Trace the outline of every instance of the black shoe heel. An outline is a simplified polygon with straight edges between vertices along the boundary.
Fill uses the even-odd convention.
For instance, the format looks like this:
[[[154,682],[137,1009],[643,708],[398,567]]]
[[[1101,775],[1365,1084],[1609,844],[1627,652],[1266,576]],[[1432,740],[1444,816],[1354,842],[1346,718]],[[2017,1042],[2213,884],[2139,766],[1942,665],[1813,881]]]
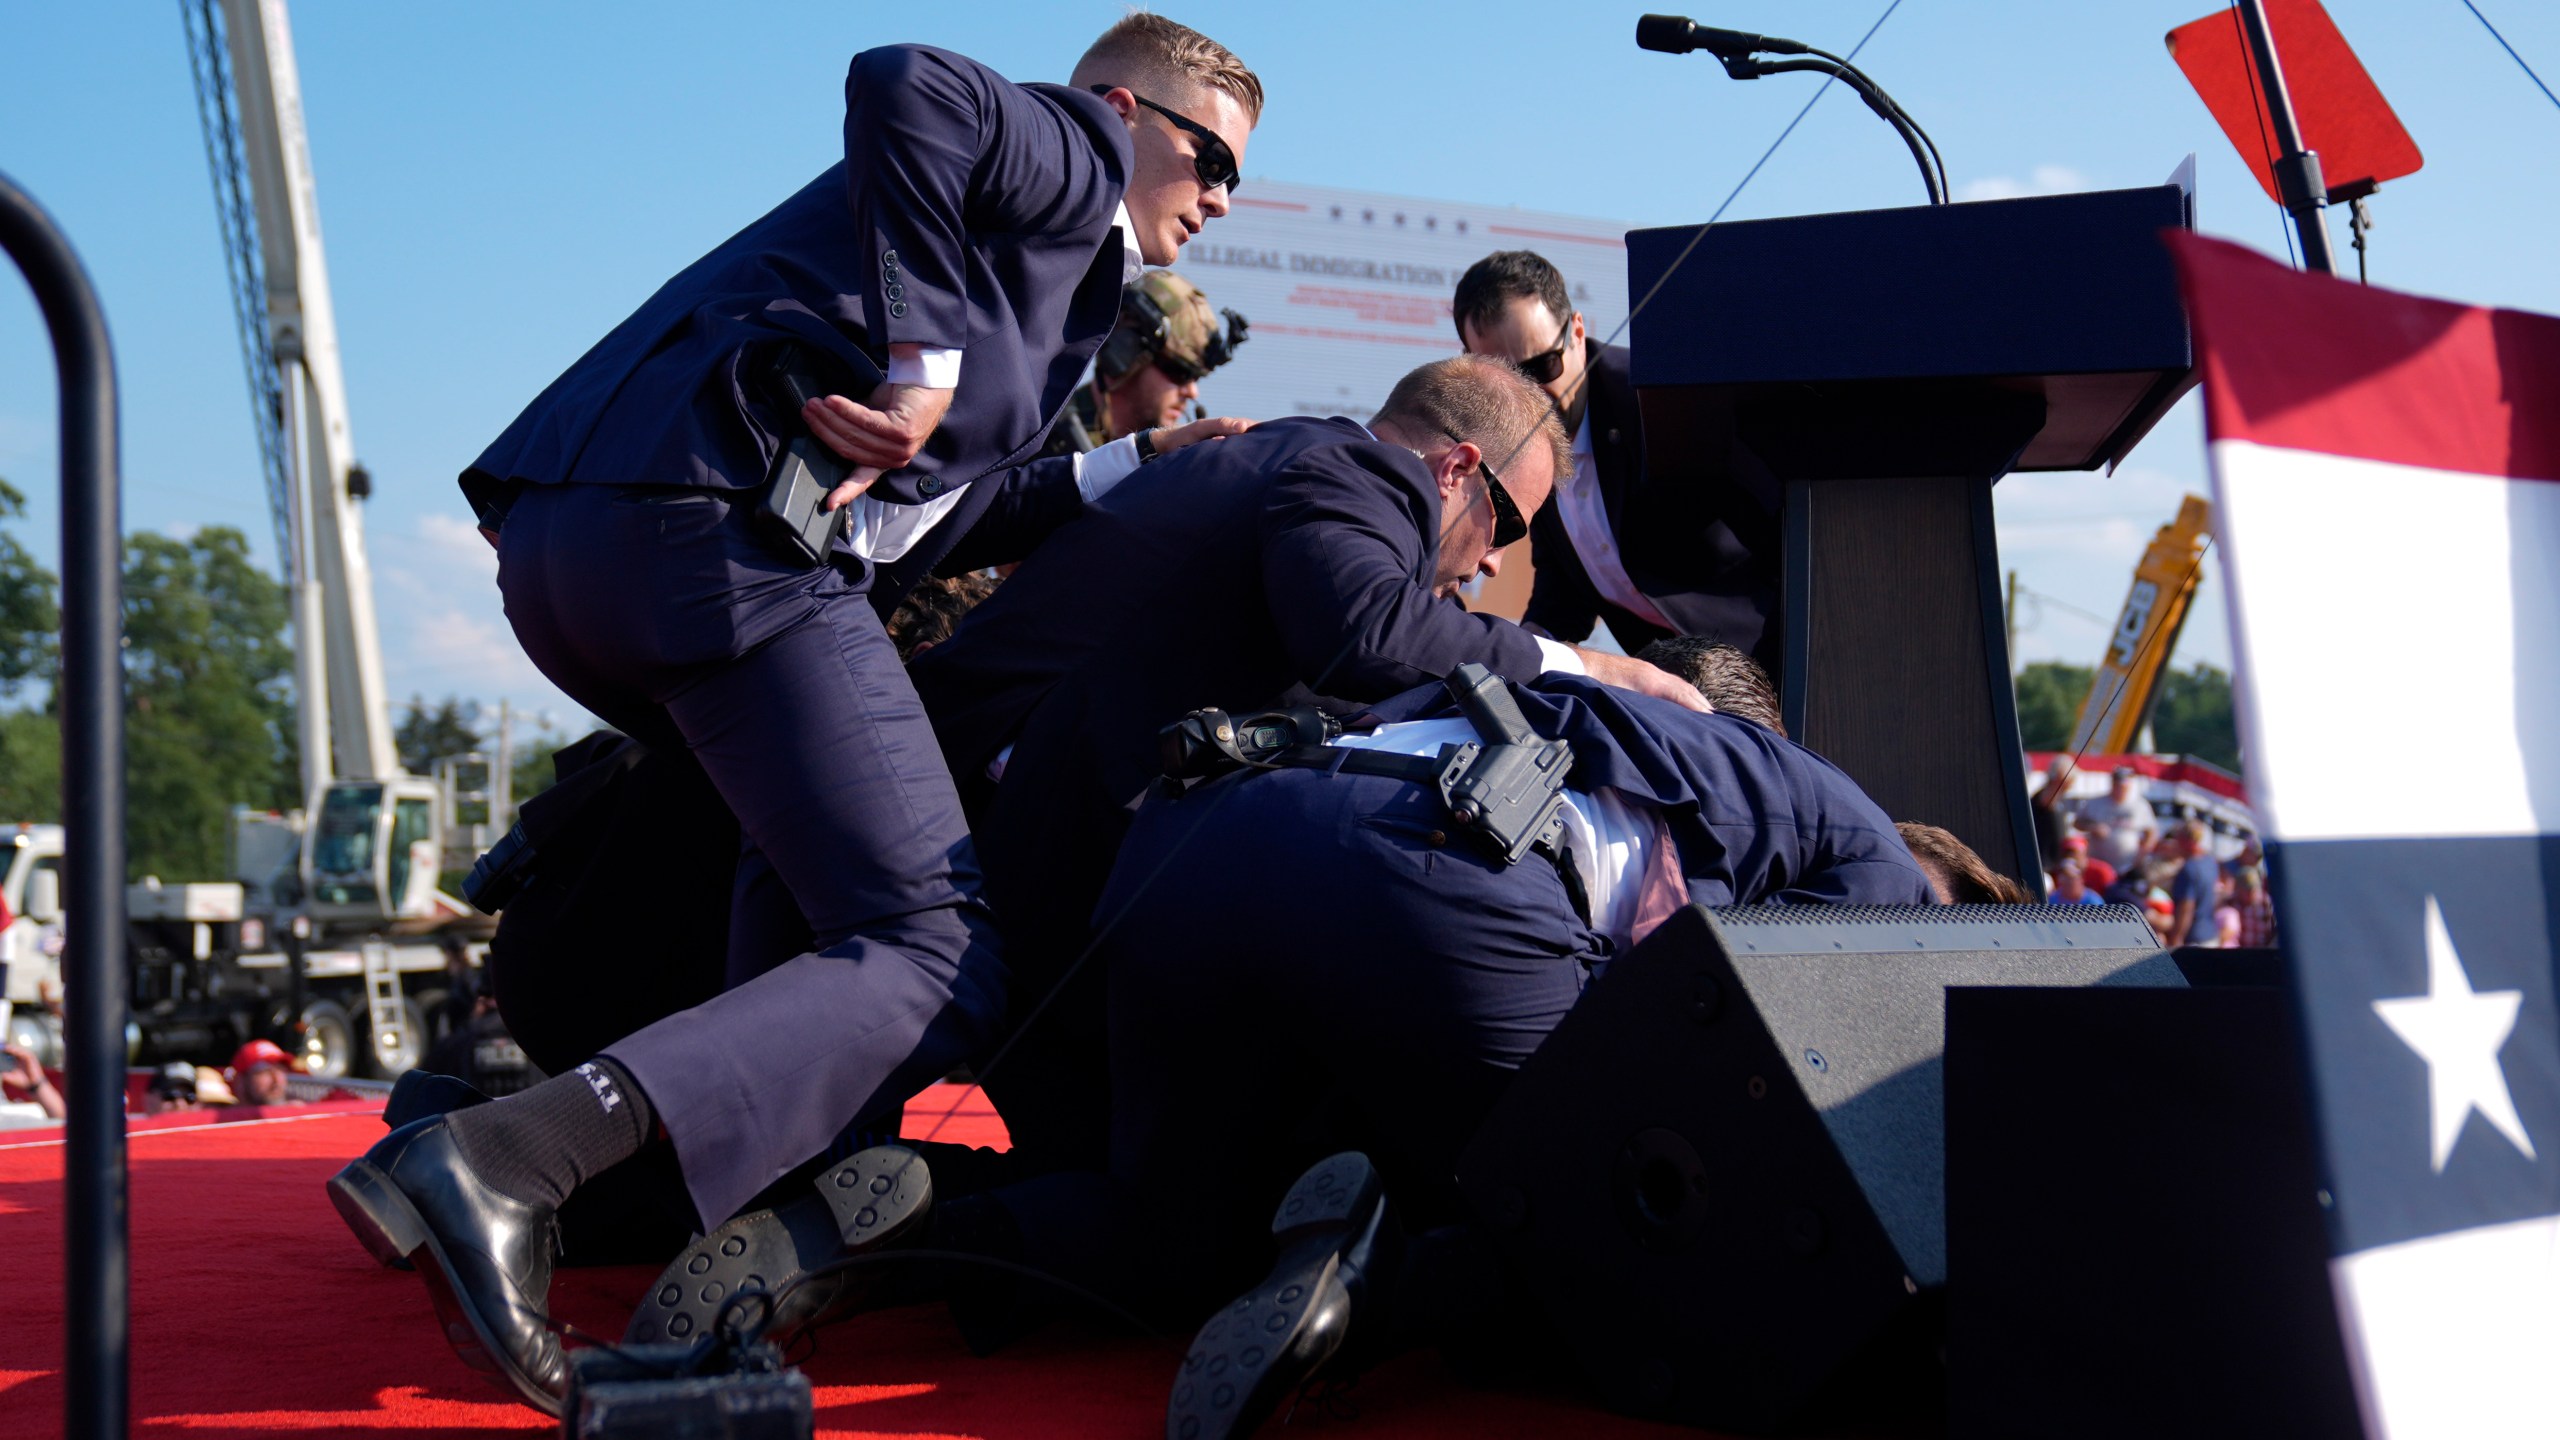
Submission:
[[[1385,1220],[1385,1204],[1376,1172],[1364,1155],[1348,1153],[1328,1158],[1302,1175],[1285,1196],[1274,1217],[1273,1232],[1281,1251],[1269,1276],[1202,1326],[1176,1377],[1166,1419],[1167,1440],[1219,1440],[1251,1433],[1341,1349],[1352,1320],[1352,1288]]]
[[[894,1145],[864,1150],[819,1175],[809,1191],[780,1206],[739,1215],[701,1237],[670,1262],[634,1314],[624,1334],[624,1344],[692,1341],[715,1324],[724,1305],[741,1289],[754,1286],[780,1298],[764,1325],[765,1337],[780,1342],[844,1312],[881,1287],[863,1285],[853,1273],[840,1272],[796,1285],[786,1297],[780,1291],[800,1277],[839,1258],[895,1247],[920,1230],[931,1208],[932,1186],[928,1165],[917,1153]]]
[[[409,1268],[412,1256],[427,1243],[425,1224],[412,1205],[377,1167],[362,1158],[348,1164],[326,1184],[328,1197],[351,1231],[379,1263],[387,1267]]]

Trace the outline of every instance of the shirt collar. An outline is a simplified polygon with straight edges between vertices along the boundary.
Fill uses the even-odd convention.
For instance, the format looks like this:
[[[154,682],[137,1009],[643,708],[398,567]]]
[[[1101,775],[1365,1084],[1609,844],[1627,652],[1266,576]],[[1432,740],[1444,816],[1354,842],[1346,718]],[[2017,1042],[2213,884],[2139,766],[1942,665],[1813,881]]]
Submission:
[[[1113,220],[1113,228],[1119,235],[1122,247],[1122,282],[1124,286],[1135,282],[1145,270],[1145,262],[1136,237],[1132,220],[1124,201],[1117,206]]]

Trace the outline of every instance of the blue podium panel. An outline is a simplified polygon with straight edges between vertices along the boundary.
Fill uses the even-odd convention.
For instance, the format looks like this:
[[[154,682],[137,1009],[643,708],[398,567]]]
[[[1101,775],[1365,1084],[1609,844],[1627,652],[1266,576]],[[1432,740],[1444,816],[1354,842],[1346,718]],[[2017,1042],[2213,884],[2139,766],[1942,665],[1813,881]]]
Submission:
[[[2193,197],[2177,184],[2159,187],[1749,221],[1634,231],[1629,236],[1630,296],[1648,298],[1632,323],[1633,378],[1655,412],[1665,390],[1745,414],[1774,402],[1795,415],[1963,413],[1971,396],[2042,401],[2045,416],[2008,469],[2083,470],[2119,461],[2192,381],[2192,342],[2161,231],[2193,227]],[[1809,468],[1833,473],[1789,475],[1788,444],[1744,418],[1771,469],[1788,478],[1833,478],[1840,468],[1830,453]],[[1935,470],[1882,448],[1872,461],[1850,467],[1874,478]],[[1895,424],[1902,445],[1927,452],[1930,437]]]

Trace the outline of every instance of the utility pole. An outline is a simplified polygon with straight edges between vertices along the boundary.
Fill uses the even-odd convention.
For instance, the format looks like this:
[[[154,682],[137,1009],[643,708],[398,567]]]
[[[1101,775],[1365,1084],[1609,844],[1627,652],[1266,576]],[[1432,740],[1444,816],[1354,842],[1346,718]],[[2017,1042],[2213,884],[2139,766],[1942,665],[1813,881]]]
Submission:
[[[490,784],[491,800],[489,822],[492,834],[503,835],[513,824],[512,774],[514,761],[511,704],[502,696],[499,706],[495,773]]]

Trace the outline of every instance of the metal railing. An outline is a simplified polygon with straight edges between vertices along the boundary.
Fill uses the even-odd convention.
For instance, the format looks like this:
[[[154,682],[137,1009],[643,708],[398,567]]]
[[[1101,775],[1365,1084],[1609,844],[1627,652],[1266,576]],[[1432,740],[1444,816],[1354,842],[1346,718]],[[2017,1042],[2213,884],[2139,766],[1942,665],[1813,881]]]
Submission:
[[[95,292],[75,251],[50,216],[6,176],[0,174],[0,243],[27,279],[50,333],[59,379],[61,499],[62,634],[57,696],[61,724],[66,952],[64,958],[67,1129],[65,1166],[66,1296],[64,1434],[113,1440],[128,1433],[129,1268],[124,1099],[124,1032],[129,1004],[121,945],[126,932],[121,634],[121,540],[116,377],[109,337]]]

